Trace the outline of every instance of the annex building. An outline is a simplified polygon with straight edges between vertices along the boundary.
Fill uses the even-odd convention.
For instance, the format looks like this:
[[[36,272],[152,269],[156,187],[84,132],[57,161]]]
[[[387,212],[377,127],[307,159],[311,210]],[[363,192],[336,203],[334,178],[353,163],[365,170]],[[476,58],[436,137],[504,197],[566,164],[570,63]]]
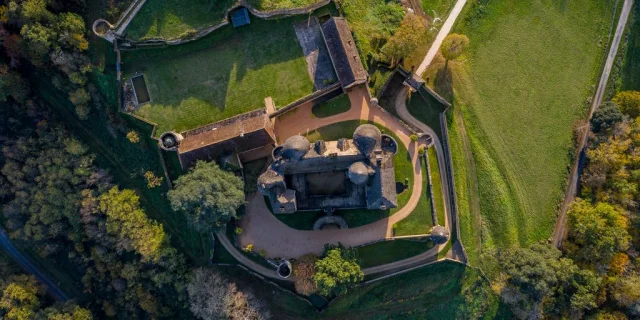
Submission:
[[[273,161],[269,168],[258,178],[258,190],[267,197],[275,213],[292,213],[296,211],[313,210],[353,209],[360,208],[384,210],[397,207],[397,197],[393,158],[398,149],[397,142],[389,136],[383,134],[375,125],[365,124],[360,126],[354,131],[352,140],[344,138],[336,141],[317,141],[312,144],[303,136],[298,135],[288,138],[283,145],[277,146],[272,153]]]

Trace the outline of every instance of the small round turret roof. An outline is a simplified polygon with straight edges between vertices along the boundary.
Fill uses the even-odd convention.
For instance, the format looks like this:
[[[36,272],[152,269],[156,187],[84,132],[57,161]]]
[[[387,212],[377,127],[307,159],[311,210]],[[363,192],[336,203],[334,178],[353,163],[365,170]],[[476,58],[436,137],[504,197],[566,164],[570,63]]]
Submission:
[[[351,164],[348,171],[348,176],[351,181],[355,184],[360,185],[366,183],[369,177],[369,168],[362,162],[356,162]]]
[[[353,136],[353,140],[355,144],[359,150],[362,154],[369,154],[373,152],[381,143],[381,137],[382,133],[377,127],[371,124],[364,124],[355,129]]]
[[[436,244],[442,244],[446,243],[449,239],[450,233],[449,235],[449,230],[448,230],[444,227],[439,225],[435,225],[431,230],[430,237],[432,241]]]
[[[310,148],[310,144],[308,140],[304,137],[300,135],[295,135],[288,138],[285,142],[282,147],[282,153],[281,153],[284,158],[297,160],[301,158],[308,152]]]

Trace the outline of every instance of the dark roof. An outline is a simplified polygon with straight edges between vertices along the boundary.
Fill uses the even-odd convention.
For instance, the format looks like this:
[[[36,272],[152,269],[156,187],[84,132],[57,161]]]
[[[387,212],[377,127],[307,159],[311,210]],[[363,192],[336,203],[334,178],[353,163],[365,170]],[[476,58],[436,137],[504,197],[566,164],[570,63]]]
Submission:
[[[310,148],[310,144],[308,140],[304,137],[300,135],[295,135],[288,138],[283,145],[281,153],[284,158],[291,159],[295,159],[295,160],[299,159],[303,156],[308,152]]]
[[[275,140],[271,121],[268,116],[265,109],[259,109],[198,128],[180,133],[184,137],[177,150],[184,168],[193,164],[198,160],[219,160],[219,157],[231,153],[240,153],[258,148],[265,145],[274,144]]]
[[[375,150],[380,149],[381,145],[381,132],[375,125],[369,124],[363,124],[356,128],[353,134],[353,141],[356,145],[361,153],[367,155],[371,154]]]
[[[242,8],[231,12],[231,19],[233,27],[238,27],[244,25],[250,24],[250,20],[249,16],[248,11],[246,8]]]
[[[343,88],[348,88],[354,85],[365,83],[368,75],[362,64],[355,42],[348,24],[344,18],[338,17],[333,17],[323,24],[321,30],[335,70],[339,80]]]

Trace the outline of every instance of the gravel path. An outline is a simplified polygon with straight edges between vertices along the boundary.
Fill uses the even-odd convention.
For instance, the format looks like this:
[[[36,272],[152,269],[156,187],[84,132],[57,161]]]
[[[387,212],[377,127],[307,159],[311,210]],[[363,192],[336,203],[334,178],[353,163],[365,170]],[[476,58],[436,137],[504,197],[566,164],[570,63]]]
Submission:
[[[602,102],[612,67],[615,60],[624,30],[631,10],[633,5],[633,0],[625,0],[614,37],[613,41],[611,45],[600,81],[589,112],[589,116],[586,122],[590,122],[594,112]],[[566,214],[570,205],[576,197],[579,174],[578,166],[580,154],[587,144],[588,138],[588,131],[582,135],[577,149],[579,152],[574,163],[571,176],[569,180],[569,184],[565,194],[565,198],[561,207],[552,240],[553,244],[558,248],[562,245],[562,241],[566,232]]]

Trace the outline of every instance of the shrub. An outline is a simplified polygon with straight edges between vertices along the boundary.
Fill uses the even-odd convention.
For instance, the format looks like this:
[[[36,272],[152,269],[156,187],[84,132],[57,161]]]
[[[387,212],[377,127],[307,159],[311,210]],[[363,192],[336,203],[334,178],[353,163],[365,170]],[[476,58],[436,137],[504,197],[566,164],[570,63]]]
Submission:
[[[240,235],[243,231],[243,229],[239,227],[236,227],[235,229],[235,233],[236,235]]]
[[[147,181],[147,187],[151,189],[162,185],[163,177],[159,177],[155,175],[152,171],[146,171],[144,175]]]
[[[355,250],[345,248],[341,246],[337,247],[328,246],[324,257],[315,263],[315,267],[316,273],[313,277],[317,286],[319,293],[325,296],[338,295],[346,293],[349,287],[355,285],[363,279],[364,275],[356,260],[356,254]]]
[[[138,143],[140,140],[139,134],[136,131],[132,130],[127,133],[127,139],[132,143]]]
[[[252,252],[253,250],[253,243],[251,243],[247,245],[243,250],[246,252]]]
[[[418,141],[418,136],[416,134],[412,134],[410,137],[411,140],[415,142]]]
[[[296,292],[302,295],[308,296],[316,292],[317,290],[316,284],[314,280],[314,277],[316,273],[315,268],[315,264],[318,258],[311,254],[307,254],[309,255],[302,256],[297,262],[293,264],[293,268],[294,282]]]

